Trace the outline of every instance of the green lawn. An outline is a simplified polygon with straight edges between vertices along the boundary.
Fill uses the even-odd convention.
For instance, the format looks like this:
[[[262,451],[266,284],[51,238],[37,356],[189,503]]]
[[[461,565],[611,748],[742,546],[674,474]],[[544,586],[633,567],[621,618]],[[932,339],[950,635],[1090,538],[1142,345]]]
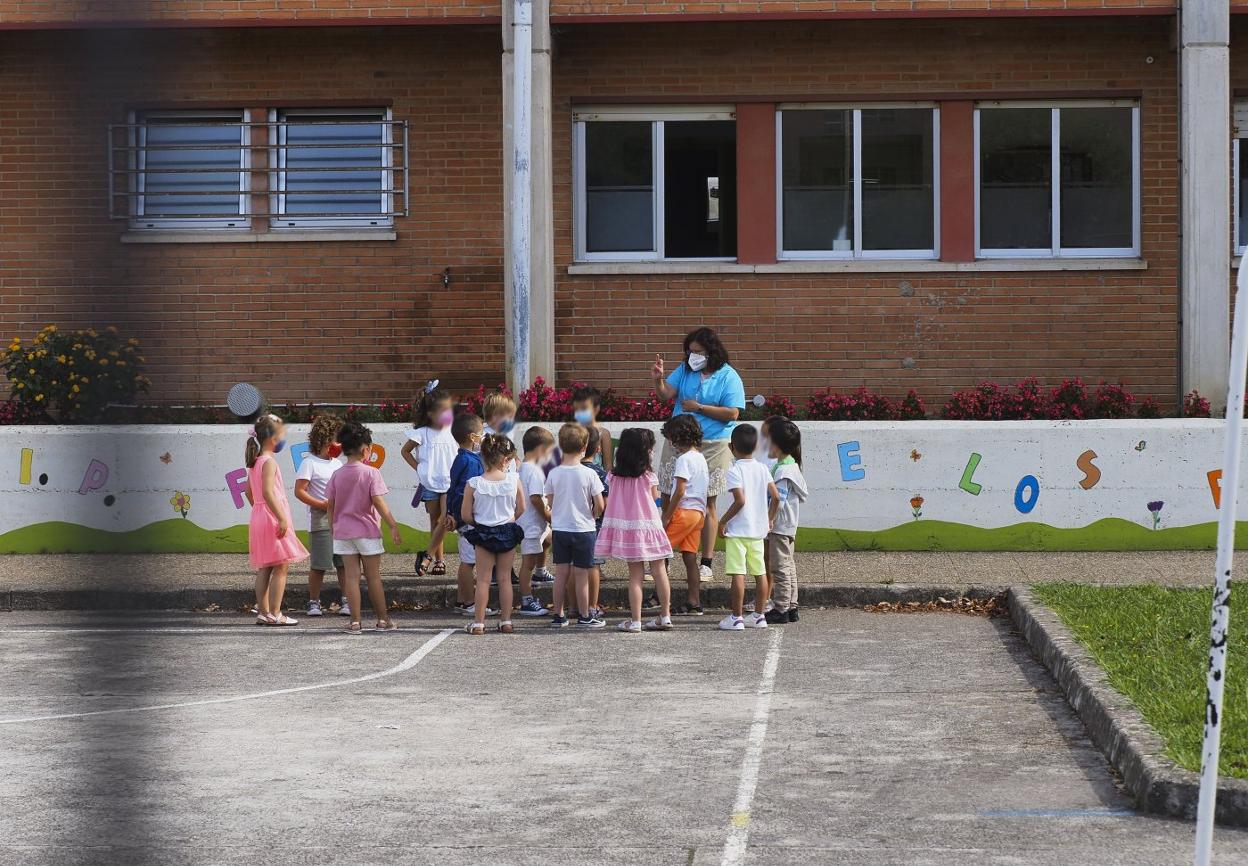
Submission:
[[[1183,767],[1199,772],[1206,688],[1211,590],[1166,588],[1154,586],[1100,587],[1078,584],[1045,584],[1032,587],[1035,596],[1054,610],[1108,673],[1110,684],[1131,699],[1154,729],[1165,739],[1168,756]],[[1248,595],[1248,590],[1232,591],[1228,668],[1220,768],[1220,774],[1248,779],[1248,611],[1235,603]]]

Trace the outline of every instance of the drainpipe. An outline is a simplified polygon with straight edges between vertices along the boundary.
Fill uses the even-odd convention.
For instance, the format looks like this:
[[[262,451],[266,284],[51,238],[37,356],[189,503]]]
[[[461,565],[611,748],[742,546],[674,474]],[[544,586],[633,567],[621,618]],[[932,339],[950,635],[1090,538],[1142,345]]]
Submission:
[[[508,203],[510,231],[510,315],[508,325],[508,382],[514,393],[518,394],[530,385],[530,352],[531,198],[532,0],[512,0],[512,83],[509,108],[512,145],[507,167],[510,178]]]

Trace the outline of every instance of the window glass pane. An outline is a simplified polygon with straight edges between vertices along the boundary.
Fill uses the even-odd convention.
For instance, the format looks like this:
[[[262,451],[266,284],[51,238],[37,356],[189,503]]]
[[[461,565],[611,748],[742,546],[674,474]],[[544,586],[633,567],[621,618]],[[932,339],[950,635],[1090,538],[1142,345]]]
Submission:
[[[703,258],[736,257],[736,158],[735,121],[669,121],[664,123],[664,198],[665,258]]]
[[[585,248],[587,252],[633,252],[654,250],[653,209],[653,163],[652,124],[647,121],[588,122],[584,124],[586,190],[585,195]]]
[[[787,251],[828,251],[849,252],[853,250],[852,112],[845,110],[799,111],[782,112],[782,169],[783,249]]]
[[[1235,142],[1238,149],[1238,212],[1238,225],[1237,244],[1242,249],[1248,242],[1248,175],[1248,139],[1240,139]]]
[[[384,213],[384,172],[387,162],[383,124],[376,122],[382,115],[290,115],[282,117],[287,123],[284,133],[283,171],[284,214],[292,216],[344,217],[378,215]]]
[[[862,246],[864,250],[930,250],[934,248],[933,151],[933,118],[931,109],[862,109],[861,115]]]
[[[1133,109],[1126,107],[1096,107],[1092,108],[1063,108],[1060,112],[1061,224],[1061,246],[1065,248],[1133,248]]]
[[[979,112],[980,144],[980,247],[986,249],[1048,249],[1052,247],[1051,226],[1051,110],[1047,108],[1009,108],[1005,109],[984,109]]]
[[[140,132],[142,149],[141,214],[147,217],[196,217],[237,216],[240,212],[242,145],[241,115],[230,118],[147,118]]]

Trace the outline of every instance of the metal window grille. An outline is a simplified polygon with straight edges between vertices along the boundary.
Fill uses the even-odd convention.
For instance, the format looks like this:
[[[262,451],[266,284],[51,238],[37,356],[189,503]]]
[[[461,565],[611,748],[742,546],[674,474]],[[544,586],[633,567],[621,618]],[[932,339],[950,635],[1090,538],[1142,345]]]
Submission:
[[[317,112],[274,112],[267,121],[251,121],[241,112],[151,112],[108,127],[109,215],[142,228],[248,228],[252,217],[269,218],[277,226],[379,225],[408,214],[408,123],[391,119],[384,112],[344,110]]]

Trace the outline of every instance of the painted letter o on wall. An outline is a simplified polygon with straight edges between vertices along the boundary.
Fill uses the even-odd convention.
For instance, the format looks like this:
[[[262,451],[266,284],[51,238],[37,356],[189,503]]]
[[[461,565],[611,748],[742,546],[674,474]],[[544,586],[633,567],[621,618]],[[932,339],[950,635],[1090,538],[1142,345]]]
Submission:
[[[1027,475],[1020,479],[1015,491],[1014,503],[1017,510],[1023,514],[1031,513],[1037,503],[1040,492],[1040,486],[1038,480],[1033,475]]]

